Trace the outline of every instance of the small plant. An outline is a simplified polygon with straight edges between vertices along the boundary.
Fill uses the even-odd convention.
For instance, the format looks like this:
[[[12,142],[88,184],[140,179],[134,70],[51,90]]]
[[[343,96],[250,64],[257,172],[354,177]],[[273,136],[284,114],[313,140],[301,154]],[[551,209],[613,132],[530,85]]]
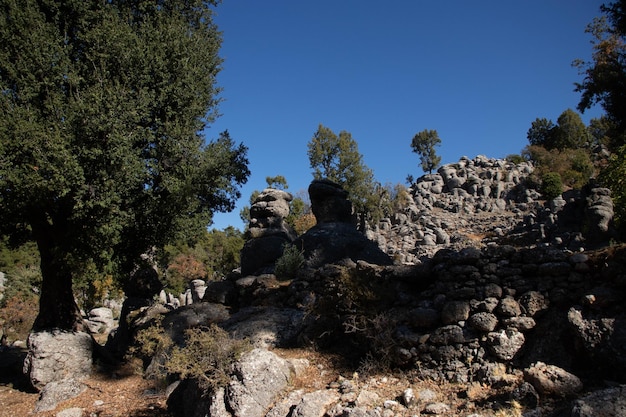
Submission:
[[[287,280],[295,278],[298,271],[303,265],[305,261],[303,251],[299,250],[294,244],[286,244],[283,248],[283,255],[275,262],[275,275],[280,280]]]
[[[209,392],[226,385],[229,380],[233,365],[240,357],[244,353],[253,347],[247,340],[232,339],[227,332],[213,323],[208,327],[198,327],[185,330],[185,342],[181,346],[176,345],[162,327],[161,323],[157,322],[156,324],[140,331],[135,339],[139,347],[134,351],[153,358],[159,364],[160,370],[171,375],[176,375],[181,379],[194,379],[204,391]]]

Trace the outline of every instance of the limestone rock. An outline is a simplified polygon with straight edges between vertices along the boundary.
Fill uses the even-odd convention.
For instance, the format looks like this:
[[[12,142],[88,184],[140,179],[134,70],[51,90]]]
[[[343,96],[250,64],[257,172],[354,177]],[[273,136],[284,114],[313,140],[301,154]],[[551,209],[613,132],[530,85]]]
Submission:
[[[241,273],[245,276],[265,270],[273,270],[274,262],[282,255],[284,246],[292,242],[296,236],[296,232],[283,220],[289,215],[289,203],[293,198],[291,194],[282,190],[267,188],[257,196],[250,209],[250,222],[246,235],[247,241],[241,251]]]
[[[82,332],[72,332],[55,330],[30,333],[28,340],[29,352],[24,362],[24,374],[27,375],[34,388],[41,390],[52,382],[58,382],[70,378],[80,381],[90,375],[92,371],[92,361],[93,339],[89,334]]]
[[[498,332],[492,332],[487,335],[488,343],[488,347],[490,351],[498,360],[509,361],[513,359],[514,357],[524,344],[525,338],[523,334],[515,329],[509,329]]]
[[[533,385],[540,394],[550,396],[569,396],[577,393],[581,391],[583,387],[581,380],[576,376],[559,367],[553,365],[549,365],[542,362],[537,362],[530,367],[524,370],[524,379]]]

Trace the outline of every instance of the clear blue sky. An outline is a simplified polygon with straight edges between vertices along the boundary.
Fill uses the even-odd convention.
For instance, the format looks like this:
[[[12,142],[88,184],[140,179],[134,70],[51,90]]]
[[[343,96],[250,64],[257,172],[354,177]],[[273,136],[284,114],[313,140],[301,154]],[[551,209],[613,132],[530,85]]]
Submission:
[[[575,109],[580,97],[574,90],[574,83],[582,79],[572,64],[573,59],[591,59],[591,37],[583,31],[599,12],[600,0],[526,0],[522,1],[362,0],[226,0],[217,7],[215,20],[223,34],[222,56],[225,61],[217,80],[222,89],[221,117],[205,132],[208,139],[217,137],[219,132],[228,129],[233,139],[248,146],[251,175],[234,212],[227,214],[216,213],[212,227],[222,229],[230,224],[244,230],[238,211],[247,204],[252,191],[266,188],[266,177],[284,175],[293,194],[306,190],[312,179],[306,147],[320,123],[336,132],[347,130],[357,142],[365,163],[372,171],[380,183],[404,183],[408,173],[417,178],[423,174],[417,155],[411,152],[410,143],[414,134],[425,129],[436,129],[443,143],[437,150],[444,164],[458,161],[461,156],[484,155],[497,158],[519,153],[527,144],[526,131],[538,116],[555,121],[566,108]],[[598,108],[583,114],[584,123],[601,113]]]

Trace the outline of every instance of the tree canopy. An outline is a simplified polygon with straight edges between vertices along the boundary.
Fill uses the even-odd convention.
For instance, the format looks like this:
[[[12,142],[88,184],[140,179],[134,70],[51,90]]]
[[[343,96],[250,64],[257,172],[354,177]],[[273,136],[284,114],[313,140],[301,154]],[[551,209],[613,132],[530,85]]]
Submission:
[[[377,185],[374,180],[373,171],[363,163],[363,157],[359,151],[357,143],[348,131],[340,131],[338,136],[330,129],[320,124],[317,130],[308,144],[308,155],[314,178],[319,179],[328,179],[340,185],[349,193],[349,197],[353,204],[355,212],[361,217],[362,223],[369,217],[376,214],[378,207],[378,201],[379,197],[375,190]]]
[[[39,315],[34,327],[75,329],[80,322],[72,295],[72,274],[88,261],[99,265],[114,262],[119,271],[127,273],[134,267],[141,253],[175,239],[194,237],[211,223],[214,211],[231,211],[249,174],[246,147],[233,141],[227,131],[207,144],[201,132],[216,117],[219,98],[216,76],[220,69],[221,36],[212,20],[214,1],[180,0],[161,2],[112,0],[103,2],[69,1],[0,0],[0,190],[0,232],[17,240],[30,237],[36,241],[41,256],[42,284]]]
[[[576,83],[576,91],[581,92],[581,99],[577,108],[582,112],[599,103],[605,111],[608,118],[615,124],[618,129],[620,139],[619,144],[625,144],[626,118],[626,60],[626,0],[620,0],[600,7],[604,15],[595,19],[587,28],[586,32],[591,34],[593,48],[592,61],[576,60],[573,65],[578,67],[584,78],[581,83]]]
[[[436,130],[431,130],[425,129],[414,136],[411,143],[411,147],[414,153],[419,154],[421,166],[424,172],[429,172],[429,174],[441,164],[441,157],[436,154],[435,147],[441,145],[441,140]]]
[[[568,149],[577,149],[583,147],[588,147],[589,143],[592,138],[587,128],[578,113],[571,109],[567,109],[560,114],[556,126],[552,121],[545,118],[538,118],[532,122],[531,126],[527,133],[527,137],[529,141],[530,145],[542,146],[549,150],[555,149],[559,150]]]

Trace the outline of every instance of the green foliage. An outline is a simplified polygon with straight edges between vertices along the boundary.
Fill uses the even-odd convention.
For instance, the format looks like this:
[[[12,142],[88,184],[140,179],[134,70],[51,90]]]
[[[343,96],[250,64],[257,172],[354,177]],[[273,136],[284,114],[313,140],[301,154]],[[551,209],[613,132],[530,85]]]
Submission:
[[[358,145],[349,132],[341,131],[338,136],[330,129],[320,124],[312,139],[308,144],[308,155],[314,178],[319,179],[327,179],[340,185],[347,191],[354,208],[362,223],[369,219],[372,215],[376,216],[378,208],[378,196],[376,195],[373,171],[364,164],[363,158],[358,149]]]
[[[0,307],[4,306],[5,302],[9,299],[13,297],[20,299],[25,299],[34,296],[39,291],[41,284],[41,272],[39,268],[40,259],[34,242],[27,242],[15,248],[9,244],[8,239],[0,239],[0,269],[5,275],[6,282],[5,283],[4,297],[0,302]]]
[[[191,243],[180,241],[173,245],[167,245],[161,257],[160,263],[164,266],[165,274],[164,283],[168,290],[175,294],[183,292],[187,288],[190,281],[194,279],[213,280],[220,280],[240,265],[240,252],[245,242],[242,233],[230,225],[222,231],[215,229],[205,232]]]
[[[531,128],[528,130],[527,135],[528,140],[531,146],[541,146],[545,147],[550,148],[551,146],[552,139],[555,126],[553,122],[545,118],[538,118],[531,123]]]
[[[303,250],[299,250],[294,244],[287,244],[283,246],[283,254],[275,261],[275,275],[280,280],[287,280],[295,278],[299,269],[304,265],[305,260]]]
[[[604,169],[599,177],[600,182],[611,190],[614,207],[614,219],[617,226],[621,232],[622,236],[626,236],[626,148],[626,144],[619,148],[611,155],[608,166]]]
[[[579,114],[570,109],[566,109],[559,117],[556,125],[550,120],[543,118],[538,118],[531,124],[531,128],[528,130],[527,137],[531,146],[541,146],[549,150],[554,150],[575,149],[583,147],[589,147],[591,136]]]
[[[284,190],[288,189],[288,186],[287,181],[284,176],[280,175],[273,177],[266,177],[266,180],[268,188],[273,188],[277,189]]]
[[[216,117],[218,104],[216,79],[221,63],[218,53],[222,38],[212,20],[215,1],[175,0],[161,4],[142,2],[22,1],[0,0],[0,209],[0,232],[15,239],[27,237],[36,240],[42,253],[42,308],[39,327],[75,328],[75,316],[66,312],[75,308],[71,288],[72,275],[92,261],[100,269],[114,261],[121,276],[127,276],[142,253],[172,241],[196,236],[210,224],[214,211],[231,211],[240,195],[239,188],[249,176],[246,146],[236,144],[225,131],[216,140],[207,142],[200,132]]]
[[[563,191],[563,187],[562,180],[560,174],[554,172],[550,172],[544,174],[541,178],[541,192],[546,199],[550,200],[555,198],[561,195]]]
[[[525,162],[526,162],[526,160],[522,155],[516,154],[509,154],[511,155],[507,155],[505,158],[507,161],[517,165],[518,164]]]
[[[38,297],[32,293],[25,295],[14,295],[3,299],[2,308],[0,308],[0,334],[5,335],[9,341],[22,340],[26,340],[37,314]]]
[[[421,166],[424,172],[428,172],[429,174],[441,164],[441,157],[436,154],[435,147],[441,145],[441,140],[436,130],[431,130],[425,129],[414,136],[411,143],[411,147],[414,153],[418,154],[420,158]]]
[[[554,140],[553,147],[557,149],[575,149],[583,147],[588,147],[590,139],[590,135],[586,127],[579,114],[570,109],[566,109],[559,117],[557,121],[557,126],[554,132]]]
[[[523,152],[524,156],[535,164],[536,168],[533,176],[537,182],[545,173],[558,173],[562,180],[563,184],[570,188],[579,189],[586,185],[594,174],[596,170],[590,158],[589,152],[586,148],[578,149],[565,149],[560,151],[556,149],[549,150],[541,146],[527,146]]]
[[[185,342],[180,346],[176,345],[162,327],[158,321],[156,324],[138,332],[136,343],[138,347],[135,351],[149,358],[156,357],[158,362],[162,365],[162,370],[168,374],[175,375],[182,379],[192,379],[198,382],[199,386],[206,392],[210,392],[220,387],[224,387],[228,384],[233,365],[245,352],[251,350],[252,346],[247,340],[232,339],[226,331],[213,324],[208,327],[200,327],[185,330]]]
[[[576,83],[576,91],[581,93],[581,99],[577,107],[579,111],[584,111],[599,103],[605,111],[608,119],[615,125],[619,134],[619,140],[611,146],[613,150],[625,143],[623,134],[626,130],[626,91],[624,87],[626,83],[626,24],[626,9],[623,1],[616,1],[600,7],[604,15],[593,20],[586,30],[592,37],[592,58],[590,62],[582,60],[576,60],[573,64],[584,78],[581,83]]]

